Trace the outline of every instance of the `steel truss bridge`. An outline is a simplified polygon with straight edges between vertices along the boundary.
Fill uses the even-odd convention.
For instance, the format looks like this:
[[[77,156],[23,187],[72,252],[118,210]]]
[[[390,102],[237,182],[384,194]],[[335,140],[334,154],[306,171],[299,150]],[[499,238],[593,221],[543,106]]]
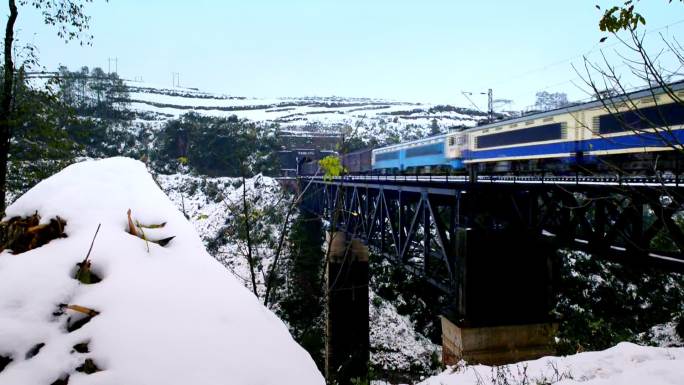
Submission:
[[[642,177],[590,177],[584,176],[544,177],[480,176],[472,183],[467,176],[425,175],[370,175],[337,177],[327,180],[321,177],[312,177],[304,207],[321,215],[341,230],[361,239],[375,251],[423,276],[435,286],[445,291],[453,291],[459,264],[459,236],[463,242],[468,232],[477,231],[491,232],[504,231],[520,232],[549,241],[554,248],[586,251],[596,257],[618,262],[660,267],[671,271],[684,272],[684,185],[678,178]]]
[[[512,177],[480,176],[472,180],[465,176],[429,175],[369,175],[331,178],[303,177],[298,187],[305,193],[301,208],[321,216],[328,222],[330,234],[346,233],[348,259],[328,261],[327,272],[336,278],[328,284],[327,316],[328,334],[326,368],[350,367],[348,373],[363,373],[366,368],[368,345],[368,268],[353,254],[359,243],[366,245],[374,255],[380,255],[422,278],[448,298],[449,304],[444,314],[453,324],[463,328],[484,328],[502,325],[530,325],[549,322],[549,312],[554,307],[561,250],[583,251],[599,258],[648,270],[652,268],[684,273],[684,186],[678,178],[574,177]],[[342,378],[353,378],[353,374],[345,374]]]

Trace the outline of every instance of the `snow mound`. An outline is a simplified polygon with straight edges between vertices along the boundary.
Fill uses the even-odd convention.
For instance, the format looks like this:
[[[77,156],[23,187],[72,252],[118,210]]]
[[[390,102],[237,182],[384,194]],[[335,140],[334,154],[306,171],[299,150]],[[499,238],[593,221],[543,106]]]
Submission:
[[[536,360],[497,367],[492,367],[480,365],[452,367],[440,374],[424,381],[419,385],[448,385],[503,384],[515,385],[519,384],[594,385],[680,385],[684,383],[684,348],[662,348],[641,346],[629,343],[622,343],[603,351],[580,353],[564,357],[546,357]]]
[[[34,187],[7,209],[7,217],[40,214],[43,222],[58,215],[66,220],[66,238],[54,240],[42,247],[15,255],[7,251],[0,253],[0,357],[11,356],[12,360],[0,373],[0,384],[49,384],[69,374],[69,385],[88,384],[204,384],[325,384],[310,355],[293,341],[284,324],[268,310],[222,266],[208,254],[192,226],[156,185],[142,163],[126,158],[112,158],[75,164]],[[91,254],[92,268],[103,280],[87,286],[74,278],[76,263],[83,260],[99,222],[101,227]],[[55,313],[60,304],[77,304],[100,312],[90,322],[71,332],[66,331],[67,318],[77,316],[71,309],[62,315]],[[162,228],[145,230],[150,240],[176,236],[165,248],[127,233],[127,211],[130,207],[135,220],[144,224],[167,224]],[[89,358],[101,371],[91,374],[75,371]],[[78,353],[74,346],[88,343],[88,353]],[[35,347],[43,343],[37,354]]]

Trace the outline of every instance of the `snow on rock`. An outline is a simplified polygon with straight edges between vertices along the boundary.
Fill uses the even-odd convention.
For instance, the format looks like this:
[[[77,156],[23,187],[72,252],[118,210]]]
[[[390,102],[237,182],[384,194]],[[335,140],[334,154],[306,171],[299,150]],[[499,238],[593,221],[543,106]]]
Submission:
[[[205,251],[202,242],[191,225],[156,185],[142,163],[126,158],[112,158],[75,164],[38,184],[7,209],[7,217],[31,215],[37,211],[45,222],[58,215],[66,220],[66,238],[54,240],[42,247],[17,255],[5,251],[0,254],[0,356],[11,356],[13,360],[0,374],[0,384],[48,384],[69,374],[69,385],[88,384],[325,384],[310,355],[293,341],[284,324]],[[53,315],[61,303],[78,304],[101,312],[82,327],[72,332],[66,330],[67,316],[76,314],[69,310],[65,315]],[[102,225],[91,255],[93,269],[103,280],[91,285],[80,284],[74,277],[75,264],[84,258],[98,223]],[[127,224],[126,211],[130,208],[136,221],[147,224],[167,223],[162,229],[148,229],[148,239],[176,236],[165,248],[126,233]],[[75,371],[88,357],[102,370],[89,375]],[[89,353],[75,353],[73,346],[88,341]],[[46,344],[33,358],[27,352],[40,343]]]
[[[684,383],[684,348],[665,348],[641,346],[629,343],[622,343],[603,351],[580,353],[564,357],[549,357],[498,367],[492,367],[480,365],[468,366],[461,365],[450,368],[438,375],[421,382],[420,385],[436,385],[517,384],[596,385],[680,385]]]

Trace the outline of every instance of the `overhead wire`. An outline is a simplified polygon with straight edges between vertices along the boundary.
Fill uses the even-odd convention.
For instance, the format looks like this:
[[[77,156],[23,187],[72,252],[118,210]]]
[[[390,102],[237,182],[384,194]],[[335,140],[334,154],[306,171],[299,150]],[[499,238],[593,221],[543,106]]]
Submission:
[[[597,50],[601,44],[600,42],[595,44],[588,50],[581,54],[572,56],[566,59],[558,60],[535,69],[526,71],[511,77],[507,77],[493,83],[492,84],[493,87],[499,86],[537,73],[546,71],[551,68],[564,64],[576,59],[580,59],[592,54],[593,53],[598,51],[608,49],[617,46],[621,44],[618,40]],[[684,19],[679,20],[674,22],[654,29],[648,30],[644,33],[647,35],[684,23]]]
[[[574,60],[579,59],[583,59],[596,52],[599,52],[622,44],[619,40],[602,47],[600,42],[595,44],[588,50],[581,54],[572,56],[565,59],[555,61],[538,68],[520,73],[516,75],[504,78],[491,84],[492,88],[511,83],[532,75],[547,71],[552,68],[565,64],[570,63]],[[649,35],[664,30],[668,30],[672,27],[684,23],[684,18],[660,27],[648,30],[643,35]],[[563,81],[542,87],[541,90],[543,91],[570,83],[575,84],[575,81],[581,80],[580,76],[573,77]],[[621,68],[625,66],[625,64],[621,64],[614,68]]]

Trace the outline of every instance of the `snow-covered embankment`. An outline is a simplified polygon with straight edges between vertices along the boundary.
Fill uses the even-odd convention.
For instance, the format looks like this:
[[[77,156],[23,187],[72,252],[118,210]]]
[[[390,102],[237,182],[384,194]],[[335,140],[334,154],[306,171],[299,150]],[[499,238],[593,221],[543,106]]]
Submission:
[[[67,238],[53,240],[44,246],[16,255],[7,250],[0,253],[0,356],[13,360],[0,373],[0,384],[46,384],[69,377],[68,384],[324,384],[323,379],[309,355],[293,341],[284,324],[268,310],[219,263],[208,255],[194,229],[156,185],[142,163],[123,157],[75,164],[37,185],[8,208],[7,217],[39,214],[44,222],[58,215],[65,220]],[[84,259],[98,223],[101,227],[90,257],[93,272],[102,278],[102,282],[86,285],[75,279],[76,264]],[[165,248],[128,233],[127,209],[131,209],[135,223],[164,226],[160,228],[147,227],[145,237],[152,240],[176,236]],[[60,304],[78,305],[98,312],[89,322],[70,332],[67,328],[79,314],[69,309],[60,310]],[[89,358],[100,370],[90,375],[76,371]],[[87,344],[87,349],[74,349],[78,344]]]
[[[487,384],[500,385],[544,384],[565,385],[678,385],[684,384],[684,348],[665,348],[641,346],[629,343],[621,343],[613,347],[602,351],[580,353],[563,357],[546,357],[536,360],[495,367],[481,365],[465,366],[456,366],[448,369],[441,374],[430,378],[419,385],[483,385]]]

